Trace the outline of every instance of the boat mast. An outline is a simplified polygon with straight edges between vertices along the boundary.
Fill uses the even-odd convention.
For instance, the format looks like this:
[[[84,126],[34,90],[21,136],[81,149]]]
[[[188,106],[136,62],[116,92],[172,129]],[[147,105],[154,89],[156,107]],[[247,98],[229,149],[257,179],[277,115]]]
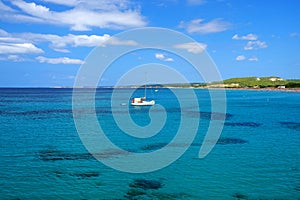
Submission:
[[[145,82],[144,86],[145,84],[144,89],[144,96],[146,100],[146,86],[147,80],[146,71],[145,74]]]

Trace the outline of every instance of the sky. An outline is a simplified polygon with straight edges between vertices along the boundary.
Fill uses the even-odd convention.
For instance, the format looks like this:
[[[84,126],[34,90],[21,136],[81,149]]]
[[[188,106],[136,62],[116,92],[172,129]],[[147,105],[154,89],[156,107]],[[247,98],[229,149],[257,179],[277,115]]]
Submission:
[[[0,87],[38,87],[73,86],[78,71],[92,50],[115,35],[135,28],[152,27],[162,27],[181,32],[190,37],[203,47],[216,65],[223,79],[235,77],[258,76],[277,76],[287,79],[300,79],[300,1],[294,0],[242,0],[167,0],[163,1],[155,0],[150,1],[146,0],[0,0]],[[134,56],[138,63],[154,63],[176,66],[181,69],[189,68],[174,55],[163,51],[148,50],[144,52],[133,54],[128,57],[127,63],[132,61]],[[187,70],[187,74],[192,82],[202,81],[193,75],[193,72]],[[116,83],[111,78],[103,79],[103,85],[111,85]],[[121,73],[116,65],[110,75]],[[134,39],[127,45],[134,45]],[[118,45],[117,41],[114,45]]]

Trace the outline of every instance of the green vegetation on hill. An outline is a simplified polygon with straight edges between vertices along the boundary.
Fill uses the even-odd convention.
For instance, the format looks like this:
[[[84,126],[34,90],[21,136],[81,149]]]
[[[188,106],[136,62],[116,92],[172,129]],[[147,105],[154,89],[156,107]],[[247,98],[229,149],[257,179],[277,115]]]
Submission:
[[[282,86],[286,84],[286,80],[284,80],[278,77],[264,77],[260,78],[254,77],[248,77],[244,78],[238,78],[228,79],[223,82],[226,84],[236,83],[239,84],[239,87],[257,87],[261,88],[270,87],[275,87]]]
[[[275,87],[296,88],[300,87],[300,80],[285,80],[279,77],[276,77],[272,76],[270,77],[260,77],[262,78],[256,77],[232,78],[223,81],[223,83],[215,83],[209,84],[213,86],[218,85],[229,88],[258,88]]]
[[[288,81],[285,86],[287,88],[300,88],[300,80],[299,79],[297,80],[288,80]]]
[[[233,78],[227,79],[222,82],[202,83],[181,83],[159,84],[147,84],[147,87],[157,88],[166,87],[174,87],[187,88],[191,87],[196,88],[204,88],[208,87],[213,88],[300,88],[300,79],[288,80],[283,79],[279,77],[271,76],[269,77],[253,77]]]
[[[167,84],[149,84],[145,85],[148,87],[155,88],[172,87],[177,87],[184,88],[195,87],[193,88],[200,87],[204,87],[208,85],[205,83],[169,83]],[[143,87],[144,87],[144,85],[140,86]]]

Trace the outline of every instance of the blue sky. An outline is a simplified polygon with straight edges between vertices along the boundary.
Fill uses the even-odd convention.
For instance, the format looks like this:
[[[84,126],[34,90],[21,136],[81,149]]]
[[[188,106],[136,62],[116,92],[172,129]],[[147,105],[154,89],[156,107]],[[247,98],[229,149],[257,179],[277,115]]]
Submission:
[[[0,87],[25,87],[72,86],[78,70],[92,49],[115,34],[134,28],[147,27],[163,27],[182,32],[202,44],[217,66],[223,79],[234,77],[275,75],[288,79],[300,78],[300,13],[300,1],[292,0],[263,1],[259,0],[240,1],[236,0],[167,0],[163,1],[129,0],[0,0]],[[147,62],[153,62],[174,65],[184,63],[177,61],[176,57],[165,52],[148,51]],[[108,81],[107,85],[114,84]],[[197,81],[196,77],[191,80]]]

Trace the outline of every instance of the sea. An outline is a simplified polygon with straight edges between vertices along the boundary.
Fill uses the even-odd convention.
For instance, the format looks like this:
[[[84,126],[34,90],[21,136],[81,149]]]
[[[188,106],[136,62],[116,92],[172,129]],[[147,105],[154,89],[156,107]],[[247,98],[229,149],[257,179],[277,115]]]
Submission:
[[[5,200],[63,199],[82,200],[95,199],[104,200],[117,199],[126,200],[130,199],[179,200],[233,200],[238,199],[259,200],[300,200],[300,92],[245,90],[227,90],[225,103],[227,108],[225,113],[213,113],[210,92],[206,89],[183,89],[147,88],[147,98],[156,100],[156,105],[152,107],[135,107],[130,105],[130,99],[118,103],[116,112],[112,112],[112,96],[114,89],[108,88],[98,88],[95,93],[94,106],[98,124],[102,129],[106,138],[124,151],[109,151],[97,152],[98,157],[91,153],[82,138],[83,132],[79,133],[75,117],[72,102],[72,88],[1,88],[0,93],[0,199]],[[197,130],[193,133],[191,126],[181,128],[185,135],[195,134],[193,141],[178,158],[166,165],[146,172],[115,169],[104,162],[111,159],[126,158],[130,153],[141,154],[145,153],[152,154],[167,146],[175,138],[181,125],[180,120],[197,120]],[[116,122],[115,114],[121,117],[129,114],[131,120],[139,127],[146,127],[153,122],[151,113],[164,113],[166,119],[158,133],[149,137],[135,137],[126,133]],[[221,135],[213,149],[203,158],[199,158],[199,152],[211,121],[223,124]],[[182,98],[192,90],[196,95],[199,108],[188,104],[181,104],[174,94],[174,90],[180,92]],[[128,159],[121,166],[149,166],[155,164],[155,160],[145,160],[141,163],[133,163]],[[131,96],[143,96],[144,89],[137,89]],[[182,146],[177,143],[167,147],[175,152]],[[129,95],[127,89],[119,89],[125,95]],[[91,92],[87,89],[82,89],[82,95]],[[164,154],[159,160],[169,159]],[[83,97],[82,104],[86,103]],[[190,101],[186,97],[185,102]]]

